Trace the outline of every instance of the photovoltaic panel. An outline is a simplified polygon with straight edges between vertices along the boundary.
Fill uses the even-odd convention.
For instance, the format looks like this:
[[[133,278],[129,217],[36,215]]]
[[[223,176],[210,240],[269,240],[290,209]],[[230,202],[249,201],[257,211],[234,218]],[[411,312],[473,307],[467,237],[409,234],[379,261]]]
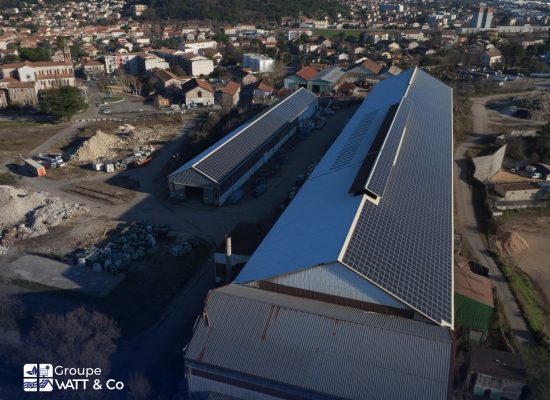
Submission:
[[[406,130],[396,162],[389,176],[383,197],[377,205],[365,200],[350,237],[342,260],[345,264],[410,306],[436,322],[452,325],[452,252],[453,234],[452,215],[453,211],[452,182],[452,102],[451,89],[418,69],[413,78],[407,97],[410,108],[409,116],[405,124]],[[400,109],[396,118],[402,118]]]
[[[405,127],[410,114],[411,106],[410,100],[404,98],[400,105],[399,113],[394,120],[391,128],[386,137],[382,148],[369,177],[366,184],[366,189],[379,197],[383,197],[385,188],[389,178],[393,164],[397,154],[399,146],[405,132]]]
[[[297,117],[310,105],[318,98],[315,95],[304,89],[300,89],[270,109],[243,128],[242,132],[215,150],[203,159],[193,166],[195,168],[216,181],[220,182],[235,169],[250,157],[267,141],[281,130],[287,124],[292,121]]]
[[[395,117],[399,104],[396,103],[390,106],[387,111],[381,124],[364,160],[350,189],[350,193],[358,194],[367,191],[366,183],[372,172],[378,158],[379,158],[380,152],[388,134],[392,123]]]
[[[349,138],[336,158],[330,169],[334,170],[348,165],[356,154],[359,147],[364,138],[368,133],[379,110],[374,110],[364,115],[353,133]]]

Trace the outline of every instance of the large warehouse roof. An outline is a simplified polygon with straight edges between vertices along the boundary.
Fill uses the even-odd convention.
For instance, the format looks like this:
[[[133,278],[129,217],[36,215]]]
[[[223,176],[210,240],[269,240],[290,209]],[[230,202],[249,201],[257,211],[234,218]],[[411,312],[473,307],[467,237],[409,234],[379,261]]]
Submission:
[[[288,123],[294,120],[318,98],[306,89],[301,88],[276,104],[249,122],[238,128],[187,163],[172,173],[170,178],[189,169],[193,169],[199,173],[215,182],[220,182],[229,175],[252,155],[259,148]]]
[[[339,261],[373,284],[437,323],[453,326],[453,291],[452,108],[452,93],[450,88],[419,69],[411,69],[395,77],[379,83],[358,110],[290,205],[236,279],[240,283],[265,279]]]
[[[239,285],[229,285],[211,292],[207,300],[202,319],[198,324],[185,356],[187,361],[235,372],[253,378],[261,378],[268,381],[304,390],[318,398],[336,398],[355,399],[368,397],[374,399],[444,399],[448,397],[452,349],[452,341],[449,331],[445,328],[406,319],[365,312],[357,309],[255,289]]]

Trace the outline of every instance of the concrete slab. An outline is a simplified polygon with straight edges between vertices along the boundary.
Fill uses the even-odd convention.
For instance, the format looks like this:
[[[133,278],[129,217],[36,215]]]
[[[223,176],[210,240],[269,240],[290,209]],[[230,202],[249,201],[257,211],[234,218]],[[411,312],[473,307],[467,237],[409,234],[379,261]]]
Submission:
[[[27,281],[44,285],[62,290],[72,290],[88,294],[99,297],[105,297],[125,278],[125,274],[113,275],[105,271],[99,272],[93,272],[89,267],[80,267],[51,259],[34,255],[25,255],[15,260],[10,264],[12,275]]]

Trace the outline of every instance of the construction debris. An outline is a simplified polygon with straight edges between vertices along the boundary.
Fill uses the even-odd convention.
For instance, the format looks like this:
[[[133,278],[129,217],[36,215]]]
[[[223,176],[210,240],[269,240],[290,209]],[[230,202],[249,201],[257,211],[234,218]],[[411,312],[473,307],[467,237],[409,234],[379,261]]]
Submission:
[[[98,272],[102,270],[106,270],[113,273],[118,273],[120,269],[127,267],[134,261],[143,258],[148,250],[152,249],[157,243],[158,238],[168,233],[168,228],[163,225],[152,225],[145,223],[136,223],[132,224],[120,223],[109,235],[109,241],[101,246],[92,246],[82,249],[77,249],[70,257],[74,258],[75,264],[82,267],[87,266],[91,267],[93,271]]]
[[[8,186],[0,186],[0,206],[2,209],[0,216],[0,254],[5,254],[9,246],[18,240],[37,237],[46,234],[53,227],[58,225],[64,221],[86,214],[90,210],[78,204],[66,203],[57,198],[49,198],[47,192],[33,192]]]
[[[136,128],[128,124],[118,127],[118,136],[128,144],[143,144],[156,139],[160,138],[159,133],[155,130],[150,128],[144,127],[140,128]]]

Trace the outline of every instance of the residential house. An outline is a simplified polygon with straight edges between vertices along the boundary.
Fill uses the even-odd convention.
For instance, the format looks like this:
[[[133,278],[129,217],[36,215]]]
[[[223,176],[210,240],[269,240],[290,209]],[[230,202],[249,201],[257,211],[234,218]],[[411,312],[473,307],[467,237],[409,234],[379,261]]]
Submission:
[[[495,183],[493,188],[497,196],[489,196],[494,210],[500,211],[508,209],[513,209],[539,207],[546,207],[550,199],[550,188],[546,182],[517,182],[513,183]]]
[[[170,68],[169,63],[160,57],[154,54],[141,53],[136,57],[137,63],[137,68],[138,74],[144,75],[148,72],[154,69],[163,69],[167,70]]]
[[[213,60],[193,53],[185,53],[179,57],[187,74],[194,76],[208,75],[213,72],[214,68]]]
[[[483,52],[481,55],[481,63],[483,66],[487,66],[491,67],[494,65],[502,62],[502,54],[498,49],[494,48]]]
[[[193,78],[182,84],[182,93],[184,100],[184,102],[187,106],[192,105],[213,105],[215,100],[214,99],[214,90],[211,85],[207,82],[203,80],[195,78]]]
[[[255,89],[254,88],[253,98],[253,102],[256,103],[264,103],[266,99],[270,98],[272,96],[274,92],[274,88],[268,85],[262,81],[261,80]]]
[[[230,67],[223,70],[228,80],[233,80],[237,82],[242,86],[246,86],[251,85],[257,82],[257,77],[252,74],[248,71],[243,68],[235,67]]]
[[[216,92],[217,101],[216,102],[222,106],[227,108],[234,107],[238,104],[240,95],[241,87],[237,82],[233,81],[229,81],[224,87]]]
[[[183,83],[192,78],[185,78],[179,77],[168,70],[159,69],[155,69],[151,71],[150,82],[154,85],[156,90],[160,93],[166,97],[172,102],[179,101],[182,96],[181,94],[181,90]]]
[[[497,400],[501,399],[514,400],[519,400],[525,387],[527,382],[525,370],[520,353],[513,353],[482,347],[474,347],[471,351],[466,387],[476,396],[480,398]]]

